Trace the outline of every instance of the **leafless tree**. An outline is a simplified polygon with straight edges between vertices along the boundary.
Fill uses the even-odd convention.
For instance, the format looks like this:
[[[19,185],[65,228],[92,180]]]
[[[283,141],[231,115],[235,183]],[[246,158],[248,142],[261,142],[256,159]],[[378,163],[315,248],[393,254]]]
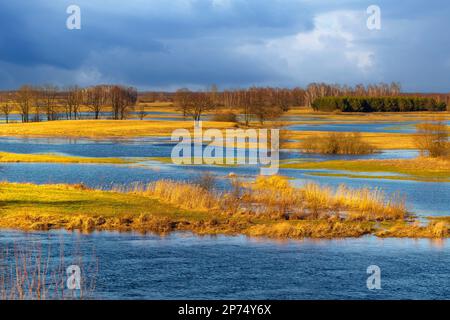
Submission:
[[[41,97],[45,110],[48,122],[49,121],[58,120],[58,113],[56,109],[57,105],[56,106],[57,101],[58,91],[59,91],[58,87],[53,85],[47,84],[36,90],[40,93],[39,96]]]
[[[177,108],[182,112],[185,118],[188,114],[189,98],[191,94],[191,90],[184,88],[177,90],[174,97],[174,103]]]
[[[142,103],[139,107],[138,114],[140,120],[143,120],[145,117],[146,116],[145,107]]]
[[[85,92],[85,101],[89,108],[94,114],[94,119],[99,119],[100,113],[102,112],[103,108],[107,101],[107,96],[108,90],[109,89],[104,86],[99,85],[97,86],[91,87],[86,89]]]
[[[9,116],[13,110],[14,108],[14,106],[12,102],[9,98],[2,98],[0,95],[0,101],[1,111],[5,118],[6,123],[9,123]]]
[[[44,94],[42,89],[38,87],[32,87],[32,102],[33,116],[31,120],[35,122],[39,122],[43,119],[41,119],[41,115],[42,113],[46,114],[46,104]]]
[[[73,87],[68,87],[66,90],[65,104],[64,104],[66,116],[67,119],[74,119],[76,120],[78,118],[81,104],[82,104],[83,98],[82,90],[77,86],[71,86]]]
[[[110,93],[111,103],[112,107],[113,119],[118,120],[122,120],[126,118],[128,113],[132,110],[137,101],[137,89],[130,87],[126,88],[121,86],[112,86]]]
[[[253,103],[251,95],[250,90],[240,90],[238,94],[239,94],[239,98],[238,100],[241,107],[241,112],[243,116],[244,120],[246,127],[247,125],[248,127],[252,117],[252,111]]]
[[[22,121],[23,122],[29,122],[30,120],[30,114],[33,97],[33,90],[31,86],[27,85],[23,85],[16,93],[16,100],[19,106],[19,111],[21,115]]]
[[[211,95],[207,92],[190,92],[188,95],[186,113],[190,116],[196,121],[201,120],[201,117],[204,112],[209,111],[213,109],[215,105],[212,99],[211,100]]]

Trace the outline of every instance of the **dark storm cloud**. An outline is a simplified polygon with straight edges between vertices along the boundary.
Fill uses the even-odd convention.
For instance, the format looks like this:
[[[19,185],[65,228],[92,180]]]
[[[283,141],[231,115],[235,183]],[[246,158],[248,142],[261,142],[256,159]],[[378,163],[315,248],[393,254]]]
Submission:
[[[12,88],[24,83],[43,83],[52,82],[62,85],[77,83],[83,85],[111,82],[127,83],[142,88],[172,89],[180,86],[203,87],[214,82],[223,87],[239,87],[251,85],[275,85],[286,86],[303,85],[312,81],[345,82],[351,84],[360,82],[401,81],[407,90],[449,90],[450,48],[447,38],[450,5],[441,1],[375,1],[382,9],[382,30],[373,33],[365,28],[366,8],[374,1],[276,0],[132,0],[127,1],[59,0],[3,1],[0,5],[0,88]],[[66,8],[71,4],[80,5],[82,15],[82,30],[66,30]]]

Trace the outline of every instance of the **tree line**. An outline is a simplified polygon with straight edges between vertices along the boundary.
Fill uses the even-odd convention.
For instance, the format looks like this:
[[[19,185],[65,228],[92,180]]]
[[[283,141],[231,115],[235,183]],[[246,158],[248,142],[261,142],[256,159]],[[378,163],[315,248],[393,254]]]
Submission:
[[[400,97],[325,97],[316,99],[312,104],[313,110],[318,111],[326,111],[326,112],[338,110],[344,112],[401,112],[424,111],[445,111],[447,106],[444,102],[438,102],[432,98],[410,97]]]
[[[314,83],[308,85],[305,89],[298,87],[292,89],[267,87],[253,87],[246,89],[241,89],[218,91],[216,85],[203,92],[194,92],[185,88],[177,90],[172,100],[185,116],[191,116],[198,121],[202,113],[214,109],[236,110],[243,118],[246,125],[254,118],[262,123],[266,120],[279,117],[282,113],[294,106],[309,106],[315,110],[328,111],[338,110],[367,112],[378,111],[421,111],[425,110],[440,111],[446,109],[446,103],[442,101],[439,102],[432,98],[408,96],[402,93],[400,84],[394,82],[390,84],[383,83],[367,85],[345,86],[336,84]]]
[[[230,90],[219,92],[215,86],[203,92],[195,92],[188,89],[180,89],[176,91],[173,100],[175,105],[180,109],[184,116],[189,116],[196,120],[200,120],[202,114],[207,111],[225,109],[229,111],[235,110],[242,116],[246,126],[254,118],[262,123],[267,120],[277,118],[284,112],[288,111],[291,106],[297,105],[301,105],[302,101],[296,94],[298,89],[261,88],[253,87],[248,89]]]
[[[229,112],[235,115],[239,114],[247,126],[253,119],[262,122],[278,117],[293,106],[307,106],[324,111],[338,110],[347,111],[405,111],[442,110],[450,102],[449,95],[432,95],[403,93],[400,84],[394,82],[390,84],[381,83],[379,84],[348,86],[336,84],[313,83],[304,88],[255,87],[223,90],[219,91],[217,86],[213,85],[202,91],[192,91],[184,87],[174,92],[142,92],[138,93],[136,88],[117,85],[100,85],[83,88],[73,86],[63,89],[50,85],[46,85],[38,87],[25,85],[13,92],[0,94],[0,110],[8,123],[10,114],[15,111],[19,113],[23,122],[64,119],[75,120],[83,116],[81,110],[89,110],[93,119],[98,119],[108,111],[114,120],[126,119],[130,112],[135,111],[141,120],[146,116],[145,103],[164,102],[172,103],[187,117],[199,120],[204,113],[210,111]],[[136,109],[137,100],[141,102],[137,111]]]
[[[128,113],[132,111],[138,99],[138,93],[136,88],[116,85],[101,85],[84,88],[73,86],[61,90],[56,86],[50,85],[38,86],[23,85],[17,91],[4,94],[0,96],[0,111],[5,117],[7,124],[11,114],[16,110],[21,116],[21,122],[38,122],[44,120],[51,121],[64,119],[71,120],[75,120],[81,118],[81,107],[85,106],[88,110],[92,112],[95,119],[99,119],[101,113],[107,111],[111,112],[112,119],[118,120],[126,118]]]

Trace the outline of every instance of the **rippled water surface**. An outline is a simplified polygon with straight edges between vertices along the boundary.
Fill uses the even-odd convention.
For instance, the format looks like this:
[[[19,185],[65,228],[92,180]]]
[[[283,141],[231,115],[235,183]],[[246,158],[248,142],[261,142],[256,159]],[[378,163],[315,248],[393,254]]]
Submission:
[[[64,244],[66,264],[74,263],[83,256],[83,266],[87,273],[86,278],[97,278],[93,297],[104,299],[437,299],[448,298],[450,293],[450,280],[448,264],[450,260],[450,247],[448,241],[434,242],[426,240],[385,239],[367,238],[340,240],[313,240],[277,242],[269,240],[222,236],[216,237],[199,237],[180,233],[167,236],[109,233],[96,233],[89,235],[63,232],[37,233],[28,234],[3,230],[0,234],[0,246],[10,246],[34,242],[41,242],[43,253],[50,251],[55,261],[59,261],[60,243]],[[374,264],[381,268],[382,290],[372,291],[366,289],[367,267]],[[98,271],[91,267],[98,260]]]

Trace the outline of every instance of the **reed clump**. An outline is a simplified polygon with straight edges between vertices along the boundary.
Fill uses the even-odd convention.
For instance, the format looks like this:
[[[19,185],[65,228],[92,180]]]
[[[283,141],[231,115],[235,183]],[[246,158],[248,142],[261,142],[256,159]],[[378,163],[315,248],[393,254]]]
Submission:
[[[325,186],[321,186],[315,183],[308,183],[300,188],[295,188],[291,186],[286,178],[275,176],[273,177],[258,177],[254,185],[249,188],[246,193],[245,201],[258,204],[266,210],[277,210],[281,215],[287,219],[314,219],[333,216],[341,217],[342,216],[349,220],[390,220],[403,219],[407,216],[407,211],[405,201],[400,195],[396,194],[388,196],[380,189],[370,189],[366,188],[358,189],[352,189],[342,185],[335,189]]]
[[[167,180],[160,180],[149,185],[144,194],[160,199],[161,201],[176,205],[184,209],[192,209],[204,211],[212,210],[220,207],[220,201],[213,193],[205,189],[199,185]]]
[[[327,219],[322,219],[320,220],[310,220],[300,221],[294,224],[286,222],[282,222],[271,224],[256,225],[249,228],[247,234],[251,236],[262,236],[276,238],[331,238],[354,237],[359,237],[371,233],[374,229],[371,223],[363,223],[365,224]]]
[[[301,149],[305,152],[310,153],[333,154],[345,154],[350,155],[371,154],[376,152],[376,148],[363,140],[360,133],[356,132],[349,133],[341,132],[334,132],[324,135],[319,135],[306,137],[301,144]]]
[[[375,234],[379,237],[385,237],[408,238],[448,238],[450,235],[450,223],[443,221],[431,221],[427,224],[423,225],[417,222],[411,223],[399,222],[387,228],[380,230]]]
[[[450,135],[450,127],[441,121],[436,122],[432,122],[416,125],[418,135],[415,141],[416,145],[419,150],[421,155],[425,157],[438,158],[450,158],[450,143],[449,139]]]
[[[347,220],[370,221],[382,221],[404,219],[408,214],[405,201],[399,194],[387,195],[380,189],[352,189],[342,185],[335,189],[313,183],[309,183],[300,188],[296,188],[290,184],[287,178],[279,176],[268,177],[258,176],[254,183],[241,184],[238,188],[242,191],[220,192],[205,189],[199,185],[167,180],[161,180],[139,188],[138,192],[184,209],[211,212],[232,215],[237,213],[273,219],[297,220],[327,218],[335,216],[343,217]],[[236,207],[228,206],[231,198]]]
[[[0,249],[0,259],[2,262],[0,265],[0,300],[68,300],[91,299],[94,295],[96,284],[96,279],[98,272],[98,264],[95,253],[89,258],[90,262],[85,264],[80,253],[75,251],[71,252],[65,252],[63,244],[55,248],[35,242],[13,242],[15,243],[2,245]],[[67,267],[76,265],[80,270],[79,279],[77,287],[72,288],[67,285],[69,281]]]

